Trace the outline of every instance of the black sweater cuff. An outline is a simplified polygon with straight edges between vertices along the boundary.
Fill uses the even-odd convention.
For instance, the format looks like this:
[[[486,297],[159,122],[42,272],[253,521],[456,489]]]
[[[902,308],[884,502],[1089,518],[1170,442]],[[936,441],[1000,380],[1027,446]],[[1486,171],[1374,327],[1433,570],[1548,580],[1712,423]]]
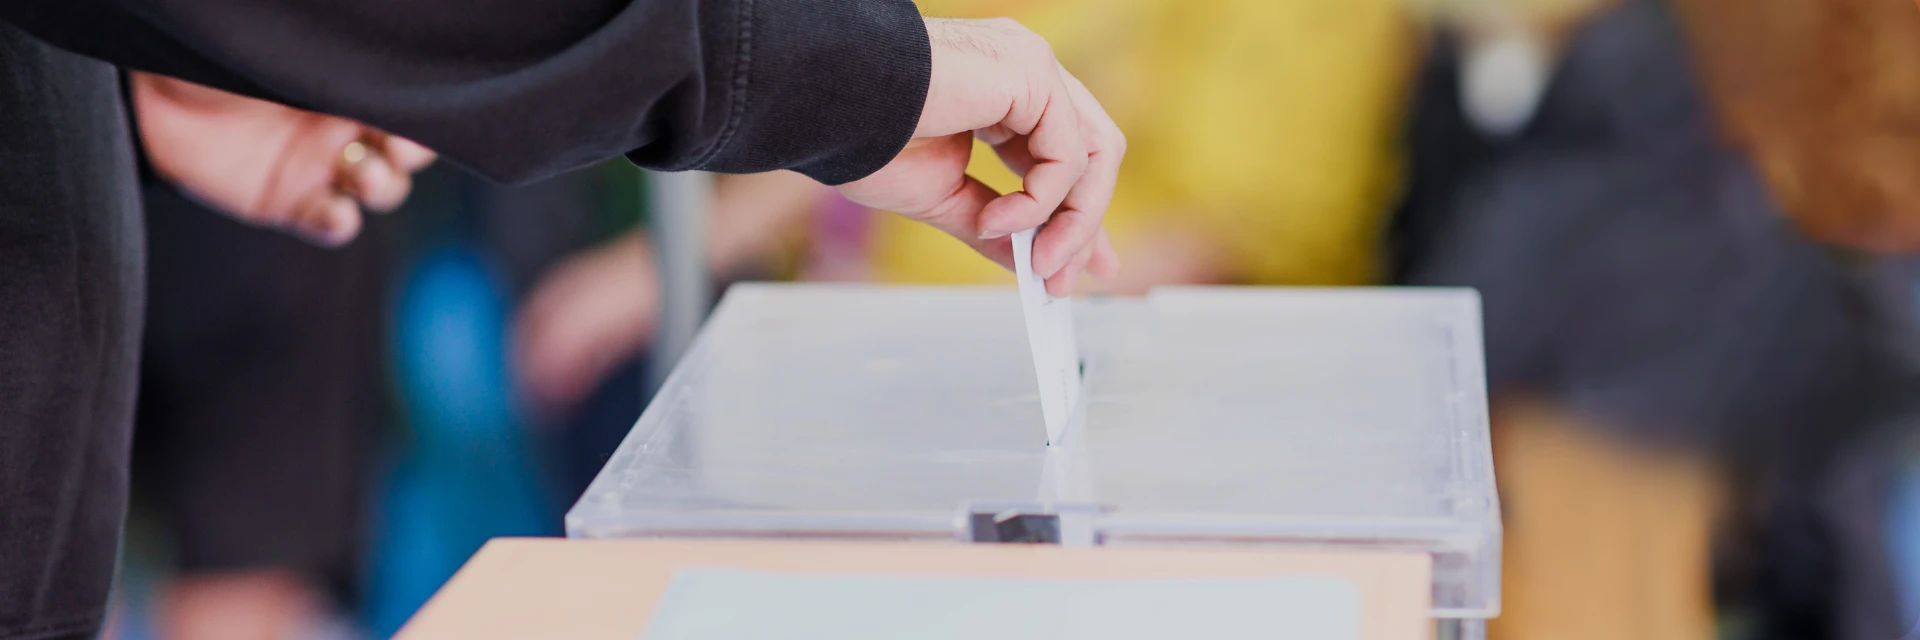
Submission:
[[[931,50],[924,22],[911,0],[739,0],[741,23],[730,82],[734,100],[726,129],[693,168],[739,174],[787,167],[829,185],[860,179],[881,168],[901,151],[918,124],[930,82]]]

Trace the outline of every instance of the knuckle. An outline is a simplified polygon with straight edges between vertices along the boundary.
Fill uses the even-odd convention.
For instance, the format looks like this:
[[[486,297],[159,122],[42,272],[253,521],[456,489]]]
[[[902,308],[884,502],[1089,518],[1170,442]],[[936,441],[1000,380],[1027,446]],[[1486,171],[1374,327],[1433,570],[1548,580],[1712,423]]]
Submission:
[[[1055,58],[1055,53],[1051,42],[1037,34],[1030,31],[1026,31],[1025,36],[1034,50],[1044,55],[1044,58],[1049,62],[1054,62]]]
[[[1071,153],[1062,158],[1064,164],[1071,174],[1076,176],[1083,175],[1091,164],[1088,155],[1084,153]]]
[[[1055,54],[1050,42],[1023,24],[1010,18],[996,18],[995,26],[1007,32],[1012,40],[1023,49],[1040,57],[1051,63]]]

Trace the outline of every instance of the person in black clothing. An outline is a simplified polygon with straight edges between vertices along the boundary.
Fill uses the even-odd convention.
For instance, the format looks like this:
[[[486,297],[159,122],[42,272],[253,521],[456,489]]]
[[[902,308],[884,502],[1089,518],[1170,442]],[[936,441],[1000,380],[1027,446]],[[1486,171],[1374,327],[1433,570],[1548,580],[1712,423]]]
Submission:
[[[839,188],[856,201],[931,223],[1006,265],[1010,260],[1009,233],[1050,221],[1035,245],[1035,261],[1057,294],[1069,291],[1081,269],[1108,276],[1119,266],[1100,226],[1126,142],[1095,99],[1055,61],[1045,42],[1012,22],[924,20],[907,0],[582,0],[450,2],[445,0],[12,0],[0,4],[0,639],[88,637],[101,626],[126,499],[128,447],[144,292],[144,252],[133,148],[116,64],[361,121],[432,148],[454,162],[506,181],[531,179],[620,154],[647,168],[745,173],[789,168]],[[291,197],[284,208],[263,206],[249,220],[339,238],[358,212],[325,197],[319,207]],[[1001,196],[963,174],[975,135],[999,146],[1001,157],[1026,177],[1024,191]],[[343,170],[392,147],[363,138],[336,150]]]

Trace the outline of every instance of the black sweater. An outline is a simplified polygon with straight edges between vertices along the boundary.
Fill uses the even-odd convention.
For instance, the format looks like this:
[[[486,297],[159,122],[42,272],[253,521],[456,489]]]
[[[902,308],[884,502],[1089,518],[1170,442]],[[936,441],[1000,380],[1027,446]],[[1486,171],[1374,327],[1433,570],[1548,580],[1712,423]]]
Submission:
[[[870,174],[899,151],[916,125],[929,80],[931,50],[915,5],[905,0],[9,0],[0,4],[0,16],[53,45],[129,68],[147,70],[363,121],[420,142],[492,178],[515,181],[541,177],[624,153],[642,167],[746,173],[790,168],[831,184]]]

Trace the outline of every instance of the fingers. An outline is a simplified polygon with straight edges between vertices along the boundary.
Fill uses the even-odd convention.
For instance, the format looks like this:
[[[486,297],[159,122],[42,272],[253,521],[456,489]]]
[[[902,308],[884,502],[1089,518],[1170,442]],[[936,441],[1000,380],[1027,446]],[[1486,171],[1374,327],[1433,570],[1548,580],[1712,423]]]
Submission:
[[[1004,265],[1010,265],[1010,245],[1004,238],[1014,232],[1047,224],[1035,240],[1035,269],[1061,281],[1050,284],[1058,290],[1071,289],[1083,267],[1101,276],[1111,276],[1120,265],[1101,227],[1112,197],[1126,142],[1110,117],[1080,82],[1061,68],[1046,41],[1013,21],[927,20],[933,50],[932,77],[914,138],[890,163],[870,175],[837,188],[854,201],[932,224]],[[990,144],[1002,161],[1023,178],[1022,190],[1002,196],[964,174],[973,138]]]
[[[991,232],[982,232],[977,220],[979,212],[1000,196],[995,190],[971,176],[963,176],[963,182],[933,209],[933,213],[925,218],[926,222],[966,243],[984,256],[1009,269],[1014,268],[1011,240],[1006,234],[995,235]]]
[[[330,220],[344,210],[337,196],[344,196],[373,212],[389,212],[399,207],[411,192],[411,174],[431,163],[437,157],[432,151],[408,140],[367,128],[359,138],[342,148],[330,194],[317,194],[311,197],[319,204],[307,205],[329,212],[324,215],[296,212],[294,226],[302,226],[306,220]],[[346,227],[329,223],[328,234]],[[352,228],[357,230],[360,225],[356,215]]]
[[[1054,213],[1086,172],[1091,158],[1083,133],[1081,119],[1064,80],[1058,72],[1048,72],[1028,81],[1047,83],[1041,98],[1019,101],[1001,125],[1016,133],[1026,132],[1026,136],[1014,136],[1002,145],[1023,143],[1031,162],[1024,172],[1023,190],[1005,195],[990,204],[982,211],[980,222],[983,230],[1002,235],[1039,226]],[[1014,156],[1015,160],[1010,166],[1026,163],[1017,151],[1000,150],[1002,157]],[[1059,67],[1049,59],[1046,63],[1055,70]]]
[[[360,209],[351,197],[332,189],[322,189],[313,191],[296,203],[286,226],[292,232],[310,241],[323,246],[334,247],[342,246],[355,237],[362,226]]]
[[[365,128],[357,138],[341,147],[334,157],[335,168],[331,182],[316,185],[294,202],[291,213],[284,225],[298,235],[320,245],[334,247],[343,245],[355,237],[363,225],[362,208],[378,212],[390,211],[398,207],[411,192],[411,172],[430,163],[435,158],[432,152],[410,141]]]
[[[1062,208],[1056,212],[1035,237],[1033,253],[1033,267],[1036,273],[1044,278],[1050,278],[1061,272],[1066,265],[1084,249],[1090,249],[1101,230],[1101,219],[1097,212],[1068,208]]]
[[[1111,279],[1117,277],[1120,271],[1121,262],[1108,234],[1103,227],[1096,240],[1097,244],[1088,264],[1088,271],[1100,279]]]
[[[344,162],[337,176],[337,187],[372,210],[378,212],[386,212],[397,208],[404,200],[410,191],[411,185],[410,173],[396,166],[397,162],[383,151],[376,150],[375,145],[356,142],[361,150],[357,152],[350,148],[342,153],[361,156],[357,161]]]
[[[410,189],[410,176],[393,165],[376,145],[385,146],[385,142],[363,133],[359,138],[347,143],[332,155],[332,179],[313,185],[297,196],[284,216],[267,216],[269,223],[282,227],[315,244],[330,247],[343,246],[355,237],[363,225],[362,206],[377,211],[386,211],[398,206]]]
[[[378,136],[376,147],[399,170],[408,173],[417,172],[433,162],[437,156],[435,152],[410,140],[374,130],[373,135]]]
[[[1047,279],[1045,283],[1048,293],[1054,297],[1066,297],[1072,295],[1077,286],[1080,272],[1084,270],[1090,260],[1095,248],[1095,244],[1088,244],[1078,253],[1069,260],[1068,264],[1053,277]]]
[[[1034,249],[1034,269],[1045,278],[1054,279],[1064,271],[1069,273],[1069,282],[1100,253],[1102,271],[1117,272],[1118,262],[1108,241],[1101,250],[1104,233],[1102,221],[1111,203],[1126,145],[1124,135],[1084,85],[1061,67],[1059,73],[1085,130],[1083,138],[1087,143],[1087,169],[1064,199],[1060,208],[1036,237]]]
[[[1005,127],[998,125],[976,131],[975,136],[992,147],[999,159],[1016,175],[1024,179],[1035,162],[1033,157],[1026,144],[1026,137],[1014,133]]]

